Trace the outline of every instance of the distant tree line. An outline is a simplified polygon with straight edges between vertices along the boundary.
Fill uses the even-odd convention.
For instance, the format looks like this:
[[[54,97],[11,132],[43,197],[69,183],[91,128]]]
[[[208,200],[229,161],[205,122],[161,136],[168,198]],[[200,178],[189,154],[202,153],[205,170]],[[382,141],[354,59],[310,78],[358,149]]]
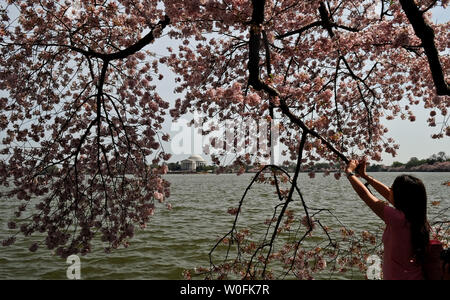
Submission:
[[[405,164],[397,161],[393,163],[391,167],[396,168],[402,167],[408,169],[424,165],[433,165],[436,163],[441,163],[450,161],[450,157],[447,156],[445,152],[439,152],[438,154],[434,154],[428,158],[426,159],[418,159],[417,157],[413,157],[406,163]]]
[[[379,164],[372,164],[367,167],[367,172],[403,172],[407,171],[428,172],[450,172],[450,157],[444,152],[440,152],[425,159],[420,159],[416,157],[412,157],[408,162],[404,163],[396,161],[390,166]],[[334,172],[340,170],[341,166],[337,164],[323,162],[319,162],[312,165],[308,165],[302,168],[302,172]],[[218,170],[217,166],[198,166],[196,172],[215,172]],[[170,172],[174,172],[181,171],[181,165],[178,161],[177,163],[169,163],[168,166]],[[224,167],[221,173],[233,173],[238,172],[238,168],[235,166],[227,166],[229,167]],[[288,172],[295,172],[295,163],[290,164],[285,166]],[[252,166],[244,166],[246,172],[254,173],[256,169]]]
[[[450,172],[450,157],[444,152],[440,152],[433,155],[426,159],[420,159],[416,157],[412,157],[408,162],[404,163],[396,161],[390,166],[379,164],[372,164],[367,167],[367,172],[402,172],[407,171],[430,172]],[[331,172],[340,170],[340,165],[338,165],[331,163],[320,162],[306,167],[301,171],[306,172]],[[289,171],[295,171],[295,164],[291,164],[287,167]]]
[[[196,168],[196,172],[215,172],[217,167],[215,166],[210,166],[204,165],[206,166],[199,166]],[[182,168],[180,163],[178,162],[174,163],[169,163],[168,166],[169,171],[172,172],[182,171]]]
[[[368,171],[374,172],[381,171],[400,172],[407,171],[430,172],[450,172],[450,157],[444,152],[440,152],[433,155],[426,159],[420,159],[416,157],[412,157],[407,163],[403,163],[396,161],[391,166],[375,165],[368,167]]]
[[[179,171],[181,170],[181,166],[179,162],[175,163],[169,163],[168,166],[169,171]]]

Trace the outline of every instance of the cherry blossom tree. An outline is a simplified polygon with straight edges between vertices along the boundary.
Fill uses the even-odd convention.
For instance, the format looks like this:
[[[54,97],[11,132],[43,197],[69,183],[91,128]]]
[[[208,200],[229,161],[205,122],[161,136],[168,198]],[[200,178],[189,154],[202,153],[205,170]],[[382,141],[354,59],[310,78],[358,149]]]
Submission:
[[[7,134],[3,141],[0,184],[11,187],[6,197],[15,197],[22,202],[15,216],[24,218],[19,231],[27,236],[37,231],[48,234],[44,244],[62,256],[90,252],[92,238],[98,231],[109,246],[106,251],[124,244],[133,236],[135,224],[144,226],[155,209],[155,202],[163,202],[169,195],[169,183],[160,178],[166,167],[149,167],[169,158],[160,145],[169,138],[162,130],[162,123],[169,109],[168,99],[162,99],[155,90],[160,64],[166,64],[177,74],[175,91],[181,95],[169,112],[174,121],[189,112],[203,113],[202,133],[215,132],[225,121],[240,125],[248,120],[278,120],[279,141],[286,147],[284,155],[297,162],[293,177],[278,165],[260,163],[272,155],[259,149],[235,155],[235,165],[255,164],[259,170],[237,207],[228,211],[236,216],[232,229],[220,240],[211,253],[223,242],[229,246],[224,264],[216,265],[211,257],[211,267],[200,271],[223,279],[233,272],[244,278],[272,278],[268,265],[276,259],[288,266],[286,272],[301,278],[310,278],[314,272],[323,269],[325,252],[342,265],[360,266],[364,255],[360,241],[374,242],[371,234],[365,232],[359,240],[351,240],[347,253],[358,253],[359,259],[338,259],[339,250],[338,239],[331,236],[329,228],[319,220],[321,214],[333,214],[329,209],[311,207],[302,195],[298,173],[319,160],[346,163],[349,157],[367,156],[379,162],[383,151],[395,155],[399,146],[389,137],[381,119],[402,118],[414,122],[413,107],[419,105],[430,111],[429,125],[437,128],[433,138],[450,136],[448,109],[450,105],[448,81],[448,23],[436,25],[431,22],[431,8],[448,5],[447,0],[355,1],[182,0],[80,1],[76,12],[69,1],[7,0],[1,11],[0,44],[0,90],[8,93],[0,99],[0,128]],[[264,236],[259,242],[249,241],[246,229],[238,230],[238,221],[249,190],[257,181],[273,184],[278,202]],[[157,60],[146,47],[150,44],[167,47],[160,39],[163,32],[180,43],[179,49],[169,49],[170,55]],[[314,230],[319,230],[329,245],[306,252],[300,247]],[[235,138],[232,142],[236,149],[246,149],[249,140]],[[342,228],[340,245],[354,235],[352,229]],[[274,245],[284,231],[292,238],[281,247]],[[300,203],[300,216],[289,209],[293,202]],[[229,260],[231,245],[237,246],[236,259]],[[271,147],[274,140],[269,129],[266,144]],[[224,146],[212,138],[211,147],[220,148]],[[314,267],[307,266],[305,258],[315,259]],[[224,152],[212,157],[219,164],[220,157],[230,153]],[[7,246],[15,241],[15,236],[2,242]],[[16,222],[9,222],[9,228],[17,228]],[[271,172],[270,178],[262,176],[266,170]],[[32,203],[37,196],[45,200]],[[35,243],[30,250],[38,249]]]
[[[126,243],[133,236],[135,225],[145,225],[155,208],[155,200],[162,202],[169,194],[168,183],[159,176],[167,171],[166,167],[150,168],[169,157],[161,148],[161,141],[168,138],[161,130],[168,103],[158,95],[152,82],[159,76],[158,61],[144,47],[156,42],[171,21],[156,1],[81,1],[75,13],[70,1],[8,1],[2,6],[0,34],[1,51],[0,68],[0,89],[8,93],[0,99],[0,128],[7,133],[3,141],[0,183],[11,188],[4,197],[17,198],[21,203],[15,216],[25,218],[27,222],[21,222],[19,231],[28,236],[35,232],[46,233],[45,246],[62,256],[90,252],[92,238],[99,231],[103,242],[108,243],[107,251]],[[14,236],[2,242],[7,246],[15,241]],[[9,222],[10,230],[19,226],[15,222]],[[36,252],[38,245],[33,244],[29,249]],[[36,197],[43,200],[35,204]]]

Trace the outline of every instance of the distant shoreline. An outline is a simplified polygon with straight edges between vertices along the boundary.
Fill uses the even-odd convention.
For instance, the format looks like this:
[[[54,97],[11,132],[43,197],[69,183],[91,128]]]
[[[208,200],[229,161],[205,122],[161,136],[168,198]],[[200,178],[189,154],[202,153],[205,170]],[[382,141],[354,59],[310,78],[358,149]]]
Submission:
[[[380,171],[367,171],[367,173],[450,173],[450,170],[442,171],[433,171],[411,170],[395,170],[387,171],[384,170]],[[223,172],[218,174],[215,172],[169,172],[166,174],[175,175],[206,175],[213,174],[211,175],[232,174],[236,174],[239,172]],[[312,172],[319,174],[326,173],[331,173],[329,174],[338,173],[339,171],[337,170],[325,171],[321,170],[317,170],[317,171],[312,170],[310,171],[300,171],[301,174],[308,174]],[[258,172],[245,172],[242,174],[255,174]],[[270,171],[266,171],[262,173],[270,173]],[[289,173],[294,173],[290,171],[289,171]],[[343,173],[344,172],[340,171],[341,173]]]
[[[405,173],[416,172],[430,173],[443,172],[450,172],[450,160],[445,154],[441,154],[441,158],[432,158],[420,160],[416,158],[411,158],[409,162],[405,164],[399,162],[395,162],[391,165],[373,164],[367,166],[367,172],[401,172]],[[313,165],[306,165],[299,171],[302,173],[342,173],[342,165],[333,163],[317,163]],[[214,174],[219,166],[204,166],[203,168],[192,171],[182,170],[172,168],[169,164],[169,174]],[[220,167],[222,173],[236,173],[240,171],[245,170],[243,173],[255,173],[259,172],[259,167],[255,167],[251,165],[238,166],[232,165],[228,166]],[[285,170],[290,173],[295,172],[296,166],[295,164],[290,164],[288,165],[279,165]],[[269,173],[270,169],[266,169],[264,173]]]

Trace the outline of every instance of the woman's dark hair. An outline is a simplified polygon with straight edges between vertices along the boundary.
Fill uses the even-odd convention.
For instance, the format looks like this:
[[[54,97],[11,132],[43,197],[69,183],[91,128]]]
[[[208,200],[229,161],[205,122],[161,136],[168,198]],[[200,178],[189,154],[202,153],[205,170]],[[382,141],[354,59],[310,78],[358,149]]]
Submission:
[[[406,218],[410,224],[411,234],[411,240],[414,254],[418,262],[423,262],[426,248],[429,242],[429,238],[430,234],[427,219],[427,198],[425,186],[421,180],[413,176],[407,175],[401,175],[396,178],[392,187],[395,207],[404,213]]]

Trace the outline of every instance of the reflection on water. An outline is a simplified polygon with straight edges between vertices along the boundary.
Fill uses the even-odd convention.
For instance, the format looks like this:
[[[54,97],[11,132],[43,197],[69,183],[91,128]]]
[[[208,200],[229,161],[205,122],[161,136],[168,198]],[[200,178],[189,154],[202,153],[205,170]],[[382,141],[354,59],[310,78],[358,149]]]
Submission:
[[[173,206],[173,211],[168,211],[162,205],[157,211],[149,226],[145,229],[137,231],[128,248],[122,248],[106,256],[98,244],[93,245],[93,253],[81,258],[81,279],[182,279],[182,270],[209,265],[208,253],[217,240],[230,230],[234,217],[226,213],[229,207],[236,207],[245,189],[252,179],[251,173],[240,176],[228,175],[167,175],[166,177],[172,184],[170,202]],[[323,177],[319,174],[316,179],[310,180],[306,174],[300,174],[300,185],[308,206],[316,208],[330,208],[342,223],[356,231],[375,230],[382,224],[355,194],[346,180],[336,181],[333,176]],[[22,240],[20,236],[15,245],[7,248],[0,247],[0,279],[66,279],[67,264],[65,260],[53,255],[49,250],[40,249],[35,253],[31,253],[27,250],[31,242]],[[272,186],[259,184],[254,186],[246,199],[241,222],[249,226],[261,224],[272,215],[277,199]],[[449,188],[441,184],[450,179],[450,173],[418,173],[417,176],[425,182],[429,196],[429,201],[441,201],[441,207],[450,206]],[[0,199],[0,239],[4,239],[8,232],[7,223],[15,204],[6,199]],[[392,173],[375,173],[375,177],[390,185],[398,174]],[[338,226],[332,217],[323,221],[328,227]],[[429,218],[438,212],[440,208],[429,205]],[[292,208],[301,212],[299,201],[292,203]],[[361,274],[344,274],[345,278],[358,278]]]

